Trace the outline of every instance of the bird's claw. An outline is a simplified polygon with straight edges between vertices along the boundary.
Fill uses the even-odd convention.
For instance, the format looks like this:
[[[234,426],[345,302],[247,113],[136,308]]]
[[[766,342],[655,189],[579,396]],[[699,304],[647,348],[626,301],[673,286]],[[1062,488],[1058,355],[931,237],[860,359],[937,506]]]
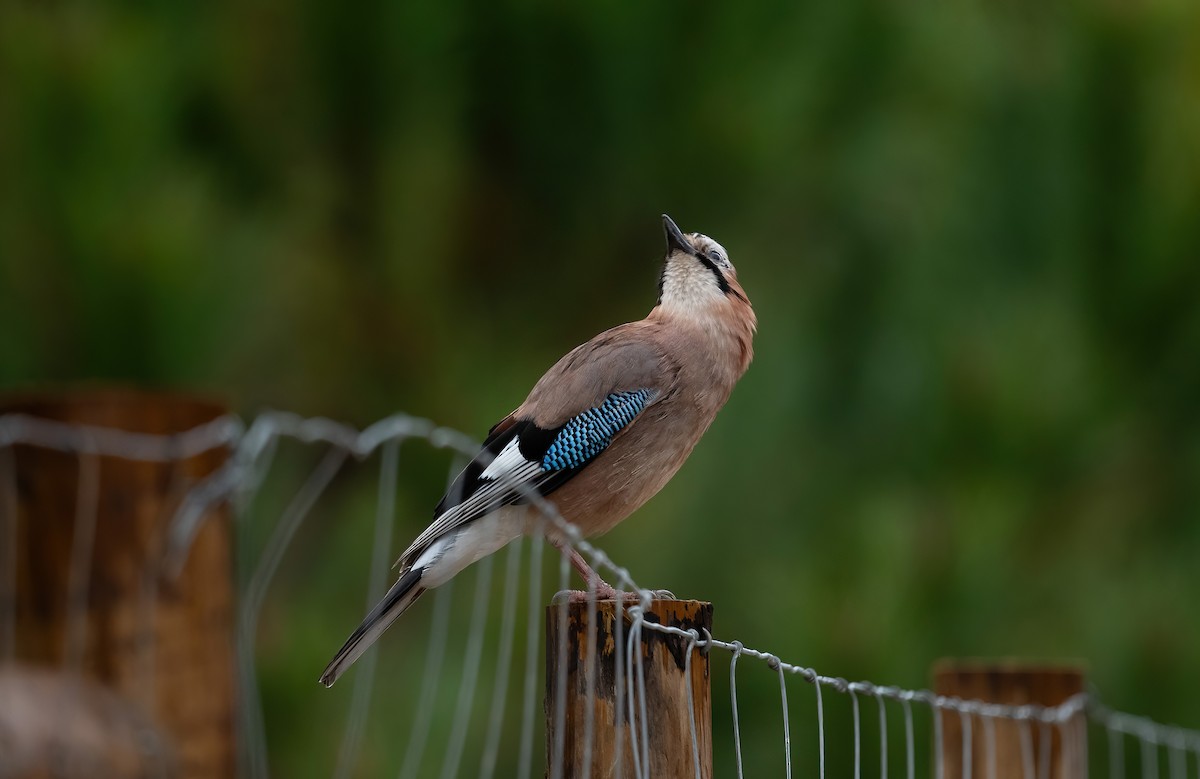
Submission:
[[[637,591],[619,592],[607,584],[602,584],[592,591],[564,590],[555,593],[551,602],[555,605],[560,605],[564,602],[575,604],[580,603],[586,603],[592,600],[597,602],[604,601],[616,601],[619,593],[624,604],[638,604],[641,600],[641,593]],[[650,590],[651,600],[677,600],[676,596],[667,589]]]

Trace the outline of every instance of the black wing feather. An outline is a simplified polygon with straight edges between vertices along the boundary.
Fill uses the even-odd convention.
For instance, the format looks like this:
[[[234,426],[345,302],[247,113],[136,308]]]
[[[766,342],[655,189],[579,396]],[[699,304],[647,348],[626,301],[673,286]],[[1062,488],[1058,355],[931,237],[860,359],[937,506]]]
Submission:
[[[537,462],[543,458],[562,426],[549,430],[538,427],[533,421],[520,420],[499,431],[495,426],[479,453],[455,479],[434,510],[435,518],[462,504],[489,482],[481,478],[481,474],[498,454],[515,437],[519,437],[519,450],[526,460]],[[564,483],[580,469],[576,468],[568,471],[551,472],[531,485],[544,497]],[[526,503],[526,499],[519,495],[514,495],[509,499],[491,504],[475,513],[470,519],[476,518],[499,506]]]

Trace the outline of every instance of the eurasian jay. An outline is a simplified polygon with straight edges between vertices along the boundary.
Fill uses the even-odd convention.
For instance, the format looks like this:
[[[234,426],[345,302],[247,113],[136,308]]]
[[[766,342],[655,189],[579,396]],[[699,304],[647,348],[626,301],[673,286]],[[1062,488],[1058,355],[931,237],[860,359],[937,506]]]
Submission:
[[[441,585],[467,567],[524,534],[548,531],[526,497],[535,489],[587,537],[605,533],[655,495],[680,468],[750,364],[757,318],[722,245],[699,233],[684,234],[666,214],[663,218],[667,246],[657,303],[645,319],[610,329],[563,356],[537,383],[521,405],[492,428],[479,454],[463,469],[435,509],[433,521],[398,559],[399,578],[336,654],[319,680],[328,687],[426,590]],[[615,590],[601,581],[577,552],[570,559],[599,599],[614,598]],[[561,549],[565,540],[550,537]]]

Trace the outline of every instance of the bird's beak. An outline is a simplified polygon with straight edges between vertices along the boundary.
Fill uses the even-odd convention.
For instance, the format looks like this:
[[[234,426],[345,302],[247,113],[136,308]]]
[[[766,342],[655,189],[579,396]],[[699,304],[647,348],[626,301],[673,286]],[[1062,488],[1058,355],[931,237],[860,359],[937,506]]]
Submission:
[[[675,223],[668,215],[664,214],[662,216],[667,245],[667,254],[669,255],[676,251],[681,251],[687,254],[694,254],[694,249]]]

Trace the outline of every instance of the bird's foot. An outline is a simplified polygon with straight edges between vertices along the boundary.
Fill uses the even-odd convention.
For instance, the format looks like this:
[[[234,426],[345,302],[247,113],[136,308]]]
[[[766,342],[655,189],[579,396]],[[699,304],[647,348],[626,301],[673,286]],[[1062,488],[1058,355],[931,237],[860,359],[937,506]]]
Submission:
[[[555,547],[567,555],[570,563],[585,581],[589,583],[589,590],[582,591],[566,590],[556,593],[552,602],[557,603],[561,602],[560,597],[566,597],[570,603],[583,603],[591,599],[598,600],[616,600],[619,592],[606,582],[591,567],[579,552],[572,547],[566,547],[557,541],[551,540]],[[668,590],[650,590],[651,600],[676,600],[675,595]],[[625,603],[638,603],[641,599],[640,593],[635,591],[627,591],[619,594]]]
[[[601,582],[593,591],[567,590],[559,591],[553,596],[552,603],[561,604],[564,600],[569,603],[586,603],[591,600],[600,601],[615,601],[619,596],[623,603],[632,605],[641,602],[641,593],[634,591],[619,592],[608,584]],[[662,589],[650,591],[652,600],[675,600],[676,596],[668,590]]]

